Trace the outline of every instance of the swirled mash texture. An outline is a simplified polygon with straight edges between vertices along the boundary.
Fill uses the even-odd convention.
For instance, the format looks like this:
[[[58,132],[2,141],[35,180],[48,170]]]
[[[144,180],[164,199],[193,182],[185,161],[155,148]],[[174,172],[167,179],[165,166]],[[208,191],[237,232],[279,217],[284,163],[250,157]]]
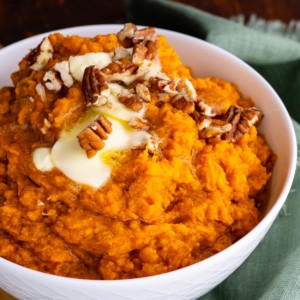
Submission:
[[[117,47],[125,47],[116,34],[100,35],[90,38],[55,33],[48,37],[49,44],[45,44],[38,59],[34,50],[19,63],[19,70],[12,74],[13,86],[1,88],[0,96],[0,256],[28,268],[61,276],[90,279],[123,279],[149,276],[174,270],[196,263],[228,247],[249,232],[260,221],[260,208],[264,202],[264,189],[271,175],[274,156],[263,137],[259,135],[256,127],[249,123],[249,129],[235,140],[225,138],[220,134],[203,135],[199,133],[208,123],[202,123],[181,105],[191,100],[174,104],[166,92],[161,92],[156,81],[147,77],[151,101],[142,103],[144,108],[142,118],[148,124],[144,131],[155,140],[155,146],[150,150],[149,140],[134,147],[105,151],[105,147],[97,154],[110,169],[108,178],[99,188],[72,179],[57,166],[42,170],[34,163],[33,153],[36,149],[47,148],[49,153],[63,132],[67,131],[82,118],[94,103],[87,104],[80,80],[67,78],[56,71],[56,64],[87,53],[113,53]],[[225,116],[231,106],[247,109],[253,106],[252,100],[243,97],[236,85],[217,78],[194,78],[192,72],[193,66],[185,67],[176,52],[164,36],[157,36],[157,56],[161,68],[154,74],[162,80],[186,80],[186,90],[193,87],[197,98],[214,112],[209,116]],[[220,117],[215,123],[217,129],[225,131],[231,129],[223,125],[224,118]],[[129,89],[134,87],[134,83],[125,83],[120,79],[113,83]],[[121,125],[126,121],[115,118]],[[195,64],[202,64],[200,58]]]

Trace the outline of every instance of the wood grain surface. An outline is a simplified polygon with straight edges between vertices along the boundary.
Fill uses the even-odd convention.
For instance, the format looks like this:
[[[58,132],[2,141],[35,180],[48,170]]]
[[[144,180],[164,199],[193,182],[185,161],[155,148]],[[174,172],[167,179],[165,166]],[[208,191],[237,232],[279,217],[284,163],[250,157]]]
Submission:
[[[94,24],[100,24],[122,22],[126,16],[126,9],[125,0],[92,0],[88,1],[74,0],[0,0],[0,48],[4,46],[24,38],[40,33],[61,28],[75,26]],[[259,17],[270,20],[278,19],[287,23],[291,20],[295,19],[300,20],[300,9],[299,0],[198,0],[175,0],[173,1],[184,3],[227,18],[239,15],[244,15],[246,20],[253,14]],[[0,300],[12,300],[15,299],[0,289]]]
[[[0,0],[0,45],[6,45],[24,38],[40,33],[67,27],[84,25],[122,22],[126,16],[126,0],[91,0],[87,1],[75,0]],[[185,3],[226,18],[242,14],[247,18],[252,14],[267,19],[278,19],[287,22],[293,19],[300,19],[300,9],[299,0],[199,0],[172,0],[178,2]]]

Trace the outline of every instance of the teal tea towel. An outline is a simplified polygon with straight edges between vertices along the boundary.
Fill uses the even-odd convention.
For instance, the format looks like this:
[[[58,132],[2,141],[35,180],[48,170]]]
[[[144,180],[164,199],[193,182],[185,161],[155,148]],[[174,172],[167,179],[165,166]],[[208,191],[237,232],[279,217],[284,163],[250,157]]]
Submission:
[[[300,137],[300,78],[300,26],[295,22],[288,27],[278,26],[279,22],[271,24],[264,22],[258,22],[258,29],[218,17],[186,5],[164,0],[130,0],[128,4],[128,21],[143,25],[149,25],[185,33],[204,39],[229,51],[248,63],[264,76],[274,88],[282,99],[290,114],[295,119],[294,123],[299,149]],[[293,185],[285,205],[264,240],[242,266],[226,280],[207,295],[200,298],[204,300],[224,300],[228,299],[237,300],[280,299],[293,300],[300,299],[300,181],[299,160]]]

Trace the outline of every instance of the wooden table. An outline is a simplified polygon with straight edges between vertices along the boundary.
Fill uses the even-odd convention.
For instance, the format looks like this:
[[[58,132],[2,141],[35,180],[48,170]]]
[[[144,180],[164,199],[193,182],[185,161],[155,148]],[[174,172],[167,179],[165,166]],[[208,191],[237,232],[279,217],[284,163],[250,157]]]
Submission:
[[[39,33],[66,27],[94,24],[100,24],[120,22],[126,15],[125,0],[91,0],[87,2],[79,0],[50,0],[46,1],[34,0],[10,1],[12,0],[0,0],[0,47]],[[239,15],[244,15],[247,20],[253,12],[259,17],[266,19],[278,19],[286,23],[293,19],[300,19],[300,11],[299,0],[254,0],[250,1],[244,0],[232,0],[228,1],[220,0],[173,0],[178,2],[185,3],[226,18]],[[0,300],[13,300],[13,298],[0,289]]]
[[[24,0],[20,1],[0,0],[0,45],[6,45],[24,38],[35,34],[66,27],[94,24],[99,24],[121,22],[125,19],[126,11],[125,0],[91,0],[87,2],[79,0],[49,0],[45,1],[35,0]],[[267,19],[278,19],[288,23],[292,19],[300,19],[300,11],[299,0],[238,0],[172,0],[178,2],[185,3],[226,18],[242,14],[247,18],[254,13],[259,17]]]

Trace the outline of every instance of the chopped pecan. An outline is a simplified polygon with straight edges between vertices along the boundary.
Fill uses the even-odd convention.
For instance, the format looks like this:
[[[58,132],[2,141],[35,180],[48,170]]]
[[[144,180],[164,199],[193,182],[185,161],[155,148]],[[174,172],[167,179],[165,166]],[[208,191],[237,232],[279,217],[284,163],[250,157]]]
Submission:
[[[225,134],[223,137],[225,139],[233,142],[241,138],[244,134],[248,132],[251,126],[260,124],[258,123],[263,119],[263,115],[261,111],[254,107],[250,108],[244,108],[231,105],[224,116],[224,118],[226,121],[231,123],[232,127],[231,131]]]
[[[213,121],[209,126],[199,131],[199,135],[201,138],[205,138],[220,137],[224,134],[232,130],[232,126],[230,123],[220,124],[213,124]]]
[[[46,94],[44,86],[40,83],[37,84],[35,89],[41,100],[44,102],[47,100]]]
[[[139,43],[145,40],[148,41],[154,41],[156,37],[155,30],[155,28],[153,27],[150,27],[141,29],[135,31],[133,37],[133,42],[134,44]]]
[[[245,133],[249,132],[251,126],[259,124],[263,117],[263,115],[261,111],[254,107],[251,108],[243,109],[239,112],[239,117],[236,115],[232,118],[231,123],[233,124],[233,128],[232,131],[227,134],[224,138],[233,141],[237,140],[242,137]]]
[[[52,68],[56,71],[59,72],[60,76],[61,79],[63,83],[66,87],[70,88],[73,84],[74,83],[73,78],[70,73],[69,66],[69,65],[68,61],[61,61],[61,62],[54,64],[56,65]]]
[[[242,119],[242,123],[245,123],[250,127],[254,125],[257,126],[261,121],[263,117],[263,113],[257,108],[256,107],[252,107],[243,110],[241,118]]]
[[[135,44],[133,48],[133,51],[132,62],[138,64],[142,64],[146,56],[148,49],[145,45],[141,44]]]
[[[150,77],[150,83],[155,86],[160,90],[158,91],[164,92],[164,88],[171,82],[170,80],[162,79],[160,79],[156,77],[152,77],[151,79]]]
[[[133,75],[138,68],[138,65],[135,64],[128,60],[123,58],[115,62],[113,62],[101,70],[101,72],[104,76],[106,81],[109,82],[122,82],[126,84],[127,85],[134,81],[137,77]]]
[[[116,47],[114,51],[114,54],[112,60],[115,61],[119,60],[123,58],[130,60],[132,59],[132,54],[130,50],[123,47]]]
[[[110,92],[108,85],[105,80],[105,78],[101,73],[99,69],[95,66],[90,66],[85,69],[82,82],[82,87],[85,100],[87,105],[95,105],[99,106],[103,105],[107,103],[107,97],[109,96]]]
[[[186,78],[184,82],[184,86],[181,90],[180,92],[187,98],[191,99],[192,101],[196,101],[197,99],[197,94],[193,85],[190,81]]]
[[[58,72],[50,70],[46,72],[43,78],[43,79],[45,82],[45,86],[46,86],[48,90],[58,91],[61,90],[62,86],[62,82],[60,78],[59,77]]]
[[[172,106],[179,110],[181,110],[186,113],[189,114],[193,113],[195,109],[195,102],[191,101],[183,96],[182,95],[178,95],[170,99],[170,104],[172,104]]]
[[[134,24],[130,23],[126,23],[121,31],[117,33],[117,36],[120,43],[123,47],[127,48],[131,47],[135,44],[142,44],[142,43],[146,46],[147,46],[148,55],[147,59],[152,59],[156,54],[157,49],[156,40],[156,36],[155,29],[152,27],[145,28],[137,30],[137,28]]]
[[[46,36],[42,41],[35,49],[31,50],[31,52],[28,57],[29,62],[30,64],[30,68],[36,71],[39,71],[43,69],[47,64],[50,59],[52,59],[53,55],[53,49],[52,45],[50,41]]]
[[[134,45],[133,50],[133,57],[132,61],[135,63],[140,64],[142,64],[145,59],[150,60],[154,59],[156,57],[157,53],[157,47],[158,49],[157,41],[148,41],[146,44],[140,43]]]
[[[156,78],[151,78],[150,82],[152,86],[156,86],[159,91],[163,93],[158,93],[159,102],[167,102],[169,101],[172,106],[189,114],[193,113],[195,109],[195,101],[194,101],[196,93],[190,81],[177,78],[173,80],[162,79]]]
[[[227,121],[228,122],[232,123],[233,127],[236,127],[237,123],[239,122],[242,110],[242,108],[238,106],[231,105],[224,116],[223,115],[223,119]]]
[[[204,115],[212,117],[217,115],[216,114],[213,110],[214,109],[203,101],[201,100],[197,102],[197,106]]]
[[[140,111],[143,107],[143,106],[142,102],[138,99],[137,98],[135,94],[127,94],[123,95],[119,95],[117,99],[127,107],[135,111]]]
[[[135,129],[142,130],[147,130],[149,129],[149,125],[147,121],[143,119],[136,117],[135,117],[131,119],[128,124],[130,124],[128,125]]]
[[[199,131],[203,129],[208,127],[211,124],[212,120],[210,117],[202,113],[197,112],[199,111],[194,110],[194,111],[191,115],[191,117],[195,120],[197,128]]]
[[[151,60],[155,58],[157,54],[158,44],[156,40],[152,41],[151,39],[150,41],[148,41],[146,45],[147,49],[146,57],[144,58]]]
[[[169,102],[170,98],[170,96],[166,93],[158,93],[158,104],[161,105],[162,103],[166,103]]]
[[[178,94],[182,87],[182,80],[178,78],[179,79],[175,79],[169,82],[163,87],[163,91],[170,95],[172,97]]]
[[[103,140],[105,140],[109,137],[106,135],[112,132],[111,122],[105,117],[106,116],[100,115],[96,120],[80,133],[77,137],[81,148],[85,150],[88,158],[90,158],[96,155],[97,151],[101,150],[104,146],[105,145]]]
[[[251,126],[256,125],[260,122],[263,117],[263,113],[254,107],[250,108],[244,108],[237,106],[232,105],[223,116],[208,116],[210,115],[203,112],[199,112],[195,111],[191,116],[193,117],[196,122],[200,137],[203,138],[219,137],[230,142],[234,142],[240,139],[244,134],[248,132]]]
[[[161,141],[157,135],[153,134],[147,141],[147,145],[149,154],[154,154],[158,155],[160,151],[159,145],[161,142]]]
[[[154,87],[157,88],[160,92],[165,93],[172,97],[178,95],[179,93],[179,91],[182,87],[182,80],[178,78],[174,79],[175,80],[166,79],[162,79],[158,77],[154,77],[150,78],[149,82],[153,88]]]
[[[137,94],[139,98],[146,102],[150,102],[151,100],[151,95],[149,89],[145,84],[141,83],[137,83],[136,87],[135,88]]]
[[[132,41],[134,34],[137,29],[136,25],[135,25],[132,23],[126,23],[121,31],[117,33],[117,37],[119,41],[123,47],[128,48],[132,46],[133,45],[133,41]]]

